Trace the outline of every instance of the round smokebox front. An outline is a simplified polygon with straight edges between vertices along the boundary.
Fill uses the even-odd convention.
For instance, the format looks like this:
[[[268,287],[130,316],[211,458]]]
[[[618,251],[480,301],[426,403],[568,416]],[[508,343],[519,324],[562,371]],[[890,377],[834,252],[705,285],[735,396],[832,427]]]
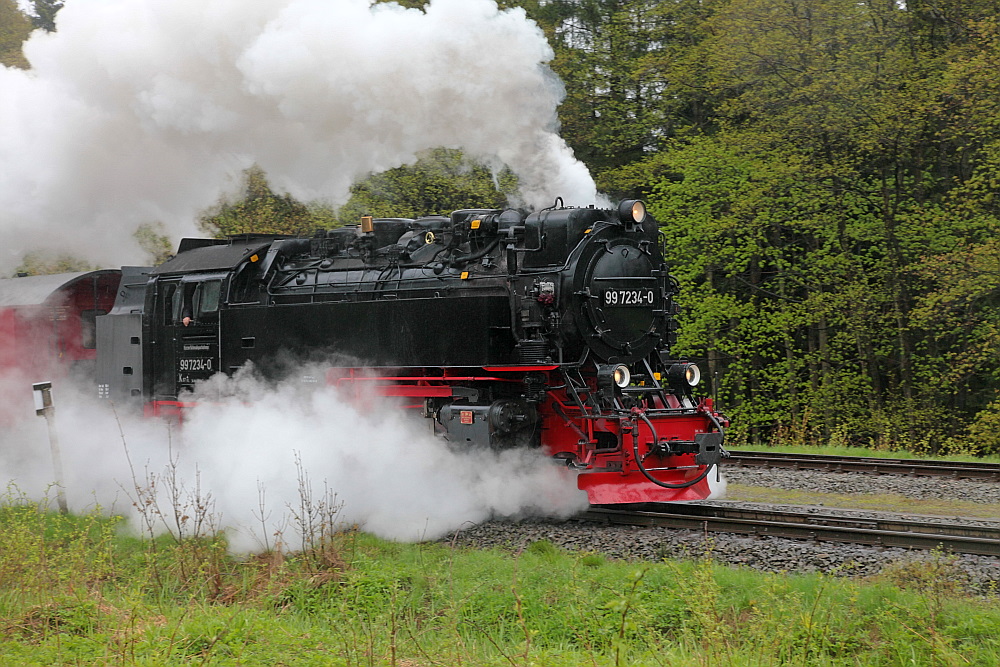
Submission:
[[[586,264],[584,283],[591,291],[584,308],[591,330],[588,344],[597,355],[606,361],[631,362],[643,357],[654,348],[659,337],[661,298],[660,279],[654,274],[654,259],[627,238],[614,241],[599,241],[595,240],[596,251]]]

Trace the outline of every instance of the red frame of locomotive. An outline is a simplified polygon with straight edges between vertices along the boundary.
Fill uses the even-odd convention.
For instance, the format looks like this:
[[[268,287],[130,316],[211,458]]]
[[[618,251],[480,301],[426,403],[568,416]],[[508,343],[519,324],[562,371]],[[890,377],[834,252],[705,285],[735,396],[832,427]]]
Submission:
[[[716,412],[711,398],[703,398],[694,409],[679,415],[678,406],[657,406],[644,409],[634,407],[628,416],[585,413],[565,391],[549,390],[539,408],[544,452],[550,456],[574,460],[572,467],[578,470],[578,488],[585,491],[591,504],[601,505],[673,502],[702,500],[711,496],[710,475],[715,473],[698,464],[694,453],[661,457],[649,451],[660,433],[669,433],[672,440],[688,441],[719,426],[728,426],[728,421]],[[415,411],[424,409],[426,399],[454,397],[456,388],[488,383],[520,383],[525,372],[550,374],[558,371],[559,365],[536,366],[494,366],[481,368],[483,375],[469,375],[469,369],[439,369],[442,375],[378,375],[365,368],[329,368],[325,380],[326,384],[337,388],[357,405],[366,405],[372,396],[402,400],[399,408]],[[146,416],[181,419],[184,411],[198,404],[192,402],[159,400],[146,403]],[[595,432],[599,429],[619,436],[622,447],[601,449],[596,446]],[[648,480],[638,464],[651,459],[653,464],[642,466],[657,479],[681,488],[668,488],[655,485]],[[638,462],[633,449],[639,452]],[[475,418],[469,410],[469,419]]]

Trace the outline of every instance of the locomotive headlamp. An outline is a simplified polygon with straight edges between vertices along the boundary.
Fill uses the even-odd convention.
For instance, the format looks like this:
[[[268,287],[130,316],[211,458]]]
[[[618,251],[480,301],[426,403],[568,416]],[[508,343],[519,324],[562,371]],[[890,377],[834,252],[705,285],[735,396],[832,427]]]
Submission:
[[[612,376],[614,384],[620,388],[628,387],[631,377],[630,371],[626,365],[618,365],[614,367]]]
[[[643,201],[639,200],[624,200],[620,202],[618,209],[619,220],[624,224],[628,225],[637,224],[642,224],[646,218],[646,207]]]
[[[701,379],[701,373],[699,367],[693,363],[682,363],[678,364],[673,364],[668,368],[667,375],[669,383],[673,386],[682,386],[686,385],[692,387],[697,386]]]
[[[628,386],[631,380],[631,374],[629,368],[623,364],[617,364],[613,365],[603,365],[598,367],[597,380],[599,388],[603,388],[607,389],[613,387],[624,388]]]

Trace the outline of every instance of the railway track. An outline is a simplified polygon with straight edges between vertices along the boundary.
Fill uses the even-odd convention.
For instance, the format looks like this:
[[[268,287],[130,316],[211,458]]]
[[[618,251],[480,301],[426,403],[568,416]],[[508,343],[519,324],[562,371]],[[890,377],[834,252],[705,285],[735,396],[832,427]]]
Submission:
[[[939,548],[949,552],[1000,557],[1000,524],[993,526],[952,525],[911,519],[854,517],[820,511],[794,511],[758,508],[752,509],[690,503],[665,506],[607,507],[593,507],[580,518],[612,524],[646,526],[660,526],[699,531],[788,538],[795,539],[929,550]]]
[[[959,479],[1000,482],[1000,464],[991,463],[946,461],[915,459],[886,459],[882,458],[780,453],[756,451],[734,451],[724,464],[751,467],[783,468],[845,472],[857,472],[871,474],[886,474],[945,477]]]

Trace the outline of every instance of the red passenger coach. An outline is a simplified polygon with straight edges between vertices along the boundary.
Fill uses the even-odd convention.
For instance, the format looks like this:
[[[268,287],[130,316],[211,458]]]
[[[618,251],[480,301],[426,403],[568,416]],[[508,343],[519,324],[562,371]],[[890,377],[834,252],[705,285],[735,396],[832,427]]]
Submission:
[[[0,391],[3,395],[2,406],[18,405],[15,395],[23,394],[26,402],[31,403],[30,383],[71,375],[92,377],[97,355],[95,318],[111,310],[121,281],[121,269],[107,269],[85,272],[0,279]]]

